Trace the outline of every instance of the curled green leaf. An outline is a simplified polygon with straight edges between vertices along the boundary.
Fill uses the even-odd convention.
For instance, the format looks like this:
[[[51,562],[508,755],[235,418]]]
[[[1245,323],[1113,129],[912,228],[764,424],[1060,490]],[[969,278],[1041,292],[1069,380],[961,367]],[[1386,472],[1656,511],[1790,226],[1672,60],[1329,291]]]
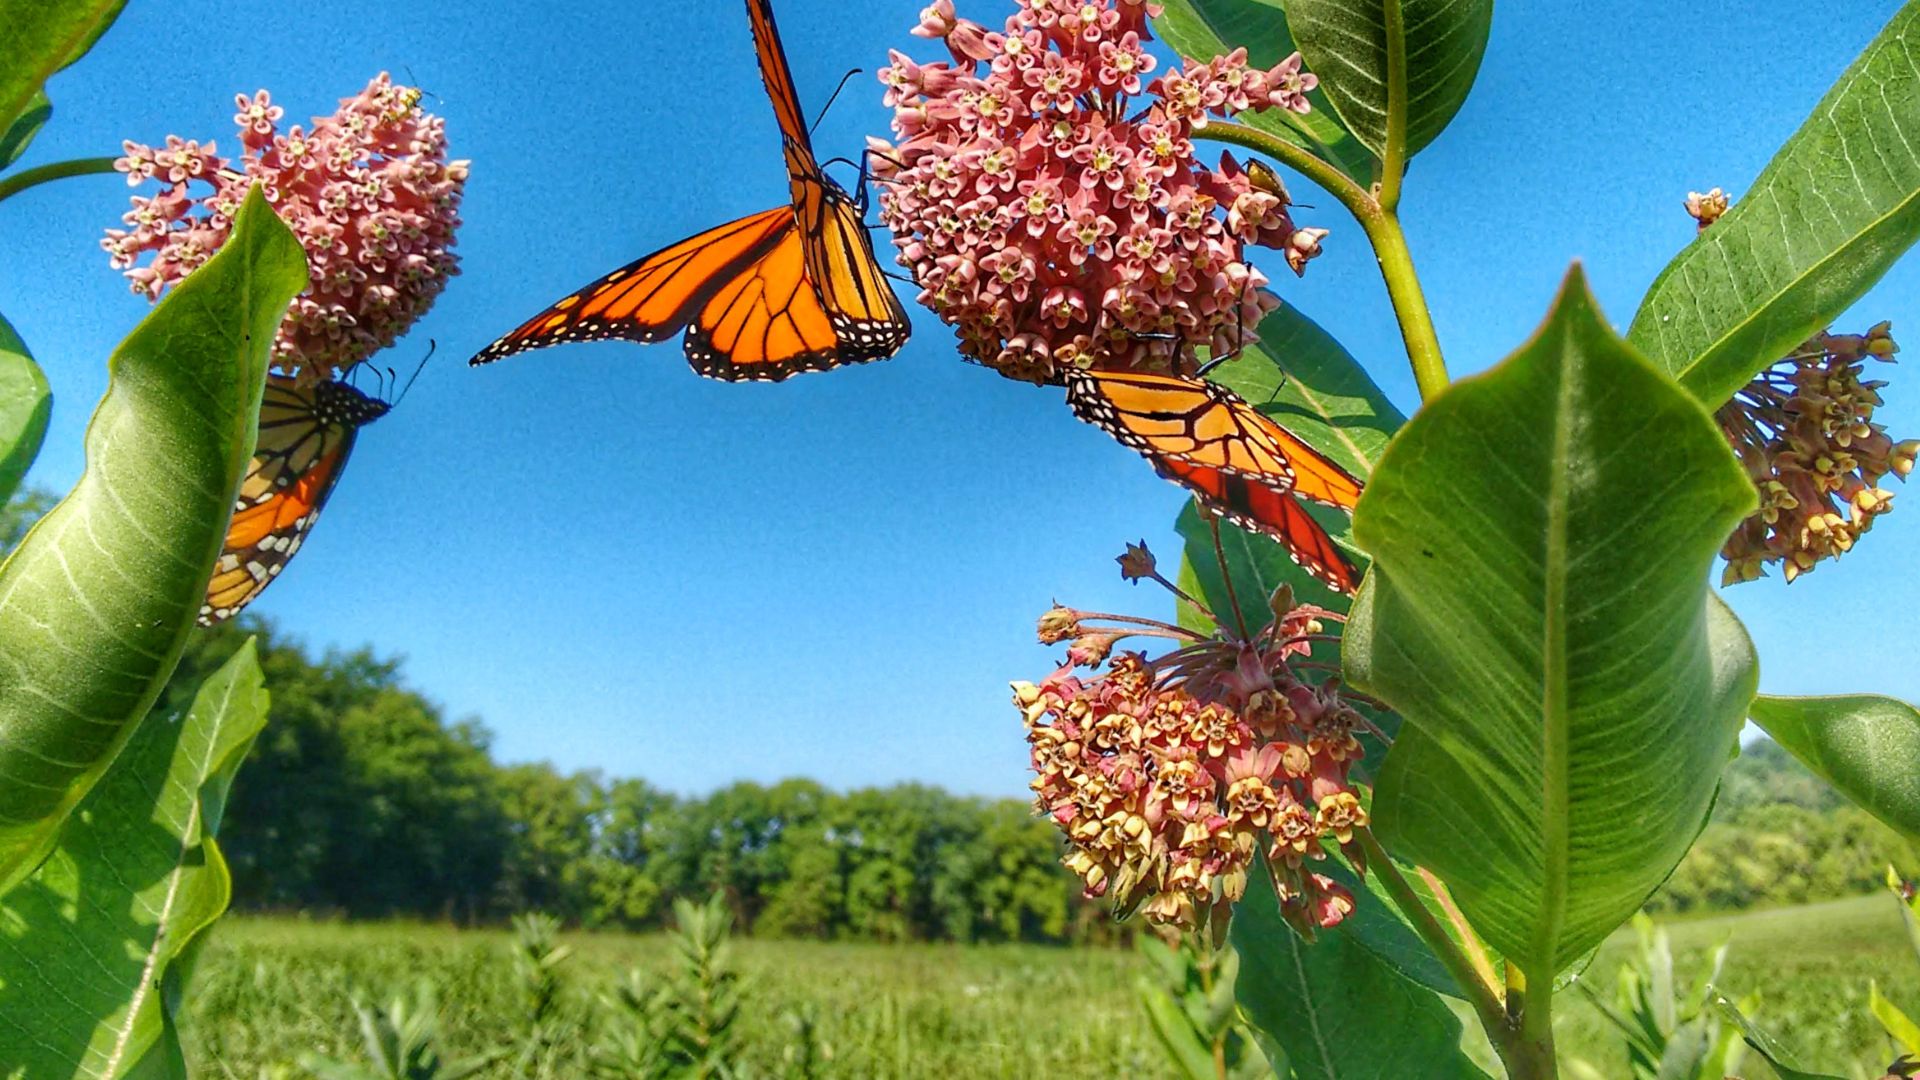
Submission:
[[[221,251],[161,301],[116,351],[109,364],[109,387],[87,430],[87,468],[75,489],[36,525],[0,570],[0,893],[17,882],[49,848],[60,824],[104,771],[166,682],[198,612],[252,448],[271,340],[287,305],[306,283],[300,244],[255,188]]]

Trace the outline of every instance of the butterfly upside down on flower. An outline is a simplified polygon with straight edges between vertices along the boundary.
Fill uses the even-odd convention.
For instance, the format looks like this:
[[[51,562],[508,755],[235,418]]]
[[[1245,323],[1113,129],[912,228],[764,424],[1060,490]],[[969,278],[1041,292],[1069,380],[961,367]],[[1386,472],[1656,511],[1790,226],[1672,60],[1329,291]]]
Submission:
[[[715,227],[619,268],[562,299],[481,351],[470,362],[478,365],[531,349],[564,342],[615,339],[655,342],[684,331],[683,350],[697,374],[725,380],[779,381],[797,373],[890,357],[905,343],[911,329],[905,310],[886,283],[864,226],[864,189],[858,201],[825,175],[816,159],[768,0],[747,0],[759,66],[783,136],[791,203]]]
[[[305,541],[344,471],[360,428],[387,414],[391,405],[338,380],[324,380],[307,387],[287,375],[269,374],[264,393],[256,448],[243,482],[198,620],[203,627],[229,619],[259,596],[275,580]]]
[[[1363,488],[1360,481],[1227,388],[1203,379],[1153,374],[1077,369],[1064,374],[1068,403],[1076,414],[1145,456],[1162,476],[1196,493],[1203,503],[1237,525],[1279,539],[1300,567],[1333,589],[1350,594],[1358,584],[1358,570],[1299,500],[1303,498],[1344,510],[1353,509]]]

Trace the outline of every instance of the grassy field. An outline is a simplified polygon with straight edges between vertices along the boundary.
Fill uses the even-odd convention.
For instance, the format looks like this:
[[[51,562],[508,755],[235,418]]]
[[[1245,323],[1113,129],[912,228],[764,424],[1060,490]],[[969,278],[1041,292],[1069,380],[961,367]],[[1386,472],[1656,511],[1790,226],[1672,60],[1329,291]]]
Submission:
[[[1131,951],[1007,946],[959,947],[736,941],[734,956],[746,979],[747,1004],[741,1018],[747,1058],[757,1074],[777,1073],[791,1037],[784,1012],[811,1004],[836,1077],[1148,1077],[1166,1074],[1132,989],[1139,964]],[[398,924],[344,925],[237,917],[221,924],[200,958],[188,997],[187,1046],[198,1075],[254,1078],[306,1049],[353,1058],[360,1044],[349,1002],[355,993],[381,1000],[427,979],[439,990],[448,1056],[480,1052],[506,1039],[522,1012],[508,933]],[[1874,1077],[1891,1056],[1865,1008],[1869,979],[1911,1012],[1920,1012],[1920,973],[1890,898],[1873,896],[1802,908],[1670,923],[1683,987],[1702,970],[1702,957],[1723,939],[1733,943],[1721,984],[1731,996],[1760,991],[1759,1019],[1808,1059],[1840,1073]],[[585,1009],[626,968],[667,963],[665,939],[655,936],[576,933],[565,938],[575,955],[561,968],[576,1022],[562,1035],[563,1051],[580,1052]],[[1560,1028],[1561,1051],[1591,1061],[1608,1077],[1625,1072],[1617,1041],[1590,1007],[1569,993]],[[1613,939],[1587,972],[1610,997],[1615,970],[1631,948],[1631,935]],[[1751,1058],[1744,1074],[1754,1080],[1770,1072]],[[583,1075],[577,1057],[557,1075]]]

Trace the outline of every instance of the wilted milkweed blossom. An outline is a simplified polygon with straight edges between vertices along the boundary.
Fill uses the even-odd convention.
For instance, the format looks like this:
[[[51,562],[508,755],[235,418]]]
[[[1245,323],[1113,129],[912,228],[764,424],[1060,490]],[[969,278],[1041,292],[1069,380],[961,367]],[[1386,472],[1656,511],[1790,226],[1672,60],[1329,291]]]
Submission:
[[[1353,833],[1369,820],[1347,777],[1364,752],[1356,733],[1367,723],[1342,696],[1337,679],[1313,683],[1295,672],[1334,613],[1296,603],[1285,586],[1271,601],[1273,623],[1253,636],[1209,638],[1154,620],[1053,608],[1038,624],[1043,644],[1069,643],[1067,663],[1038,683],[1012,684],[1030,744],[1037,812],[1053,819],[1070,841],[1066,865],[1082,878],[1089,897],[1108,897],[1122,912],[1138,908],[1156,923],[1224,929],[1228,909],[1242,897],[1257,854],[1264,854],[1285,918],[1306,932],[1335,925],[1354,909],[1352,895],[1316,868],[1337,847],[1362,866]],[[1154,580],[1190,601],[1158,573],[1144,545],[1130,547],[1121,560],[1124,576]],[[1181,641],[1182,647],[1158,659],[1111,649],[1125,636]],[[1106,664],[1102,675],[1080,674]]]
[[[163,185],[158,195],[134,196],[124,229],[110,229],[101,243],[138,292],[154,300],[204,262],[225,242],[246,192],[255,183],[300,240],[309,262],[310,285],[293,303],[273,345],[272,362],[282,371],[307,379],[329,378],[391,343],[425,312],[459,266],[452,248],[468,161],[447,161],[444,120],[420,109],[421,90],[394,85],[384,72],[330,115],[279,131],[284,112],[264,91],[235,97],[242,154],[234,160],[217,155],[216,145],[170,136],[160,148],[127,141],[116,166],[134,187],[149,181]]]
[[[1298,53],[1266,71],[1248,66],[1245,49],[1150,79],[1159,61],[1145,49],[1158,5],[1136,0],[1022,0],[999,32],[958,17],[951,0],[936,0],[913,33],[945,41],[953,61],[919,64],[896,51],[880,74],[898,143],[873,142],[870,159],[881,189],[880,211],[927,305],[958,330],[962,354],[1012,377],[1042,381],[1063,367],[1160,368],[1195,344],[1226,350],[1253,340],[1249,330],[1277,302],[1260,288],[1267,280],[1243,258],[1244,242],[1282,248],[1296,272],[1316,253],[1324,230],[1295,228],[1284,191],[1254,182],[1229,155],[1212,169],[1198,161],[1192,135],[1212,118],[1271,107],[1304,112],[1316,78],[1301,71]]]

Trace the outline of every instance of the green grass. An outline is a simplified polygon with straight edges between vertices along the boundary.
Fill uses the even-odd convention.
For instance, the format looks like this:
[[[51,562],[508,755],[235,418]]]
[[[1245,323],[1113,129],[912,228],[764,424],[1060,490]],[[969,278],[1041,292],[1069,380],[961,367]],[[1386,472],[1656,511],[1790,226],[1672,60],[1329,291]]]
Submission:
[[[789,1036],[782,1012],[811,1002],[830,1053],[829,1075],[857,1077],[1148,1077],[1168,1074],[1132,989],[1140,964],[1131,951],[1010,946],[900,946],[738,940],[733,953],[747,980],[748,1005],[740,1021],[747,1057],[757,1073],[776,1072]],[[425,978],[436,985],[443,1005],[444,1050],[454,1057],[487,1049],[513,1034],[520,1013],[508,933],[391,923],[349,925],[237,917],[221,924],[196,964],[184,1034],[197,1076],[253,1078],[307,1049],[352,1058],[359,1050],[350,1002],[356,992],[381,1001]],[[1703,971],[1703,956],[1729,936],[1733,946],[1720,983],[1731,997],[1760,991],[1759,1020],[1809,1061],[1841,1075],[1875,1076],[1892,1056],[1865,1008],[1869,978],[1911,1012],[1920,1012],[1920,972],[1889,897],[1871,896],[1813,906],[1668,923],[1683,989]],[[575,955],[563,968],[576,1017],[630,965],[657,969],[670,959],[660,936],[566,934]],[[1617,1040],[1589,1005],[1569,992],[1558,1031],[1562,1051],[1591,1061],[1608,1077],[1624,1074]],[[1610,997],[1616,968],[1632,947],[1630,933],[1604,945],[1585,975]],[[1742,1075],[1757,1080],[1769,1072],[1750,1055]],[[565,1045],[577,1054],[585,1037],[576,1024]],[[577,1057],[562,1076],[581,1075]]]
[[[1731,945],[1718,985],[1732,999],[1757,991],[1761,1002],[1752,1016],[1806,1064],[1843,1076],[1879,1077],[1896,1054],[1867,1010],[1869,980],[1876,980],[1884,994],[1912,1014],[1920,1010],[1920,965],[1910,948],[1893,898],[1878,894],[1818,904],[1725,916],[1665,921],[1675,955],[1676,978],[1683,993],[1691,993],[1706,970],[1708,954],[1723,941]],[[1597,1065],[1606,1076],[1624,1075],[1625,1057],[1604,1020],[1579,994],[1565,994],[1556,1033],[1562,1052],[1576,1054]],[[1631,929],[1615,935],[1599,951],[1584,976],[1610,1001],[1617,969],[1634,947]],[[1755,1055],[1749,1054],[1741,1075],[1753,1080],[1774,1075]]]
[[[831,1075],[862,1077],[1093,1077],[1161,1075],[1160,1055],[1132,989],[1139,963],[1131,951],[1014,946],[889,945],[736,940],[732,947],[749,996],[741,1020],[747,1057],[757,1073],[776,1071],[790,1035],[781,1013],[809,1002],[816,1009]],[[303,1049],[352,1058],[360,1049],[350,1003],[355,990],[381,1001],[427,978],[440,990],[446,1056],[457,1057],[494,1047],[521,1014],[507,933],[391,923],[351,925],[235,917],[221,923],[197,963],[183,1035],[197,1076],[254,1078],[262,1067],[292,1060]],[[656,970],[670,962],[663,936],[582,933],[562,935],[575,954],[562,969],[577,1006],[607,989],[617,974],[634,965]],[[579,1075],[578,1058],[561,1076]]]

